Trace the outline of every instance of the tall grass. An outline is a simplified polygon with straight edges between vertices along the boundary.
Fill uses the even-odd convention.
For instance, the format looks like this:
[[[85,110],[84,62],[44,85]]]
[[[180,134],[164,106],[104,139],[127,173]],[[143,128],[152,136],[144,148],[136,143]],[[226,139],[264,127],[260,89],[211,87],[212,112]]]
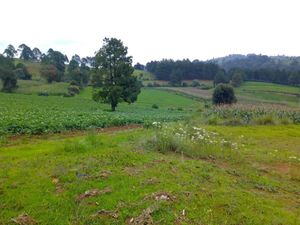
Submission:
[[[203,128],[194,126],[190,124],[176,124],[172,125],[165,125],[158,129],[154,136],[147,141],[148,148],[153,149],[162,153],[173,152],[185,155],[186,156],[194,158],[212,158],[217,157],[221,158],[228,157],[234,157],[233,152],[237,152],[238,144],[224,138],[217,133],[209,131]]]

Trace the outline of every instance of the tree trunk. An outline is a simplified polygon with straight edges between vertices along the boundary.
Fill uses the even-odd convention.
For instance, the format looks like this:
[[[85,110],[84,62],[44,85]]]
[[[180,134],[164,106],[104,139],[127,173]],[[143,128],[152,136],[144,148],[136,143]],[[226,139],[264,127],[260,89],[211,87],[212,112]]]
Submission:
[[[114,113],[116,106],[116,105],[112,103],[111,105],[111,109]]]

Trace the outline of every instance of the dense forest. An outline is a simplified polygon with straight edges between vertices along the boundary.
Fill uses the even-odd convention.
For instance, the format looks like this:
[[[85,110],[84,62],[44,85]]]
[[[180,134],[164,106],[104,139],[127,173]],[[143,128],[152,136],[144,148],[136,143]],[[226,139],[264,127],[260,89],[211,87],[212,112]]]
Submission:
[[[146,64],[146,70],[155,74],[158,80],[171,80],[176,78],[179,79],[189,80],[194,79],[200,79],[213,80],[218,71],[222,70],[217,64],[209,62],[204,62],[197,60],[191,61],[187,59],[185,60],[179,60],[177,61],[165,59],[161,61],[152,61]]]
[[[283,84],[298,85],[300,84],[300,57],[288,57],[284,56],[272,57],[261,55],[256,55],[252,54],[247,56],[239,55],[233,55],[221,58],[205,61],[206,62],[197,60],[191,61],[187,59],[174,61],[170,59],[164,59],[160,61],[152,61],[146,64],[145,66],[138,64],[137,67],[146,69],[156,75],[157,78],[161,80],[167,80],[173,82],[184,80],[196,79],[215,80],[216,76],[224,76],[223,80],[229,82],[235,72],[243,73],[243,80],[261,81],[277,83]]]
[[[232,72],[237,70],[242,71],[245,75],[245,79],[255,81],[263,81],[283,84],[298,85],[300,84],[300,57],[276,56],[257,55],[253,54],[249,54],[247,55],[231,55],[224,57],[210,60],[210,62],[215,63],[225,70],[227,73],[232,74]]]

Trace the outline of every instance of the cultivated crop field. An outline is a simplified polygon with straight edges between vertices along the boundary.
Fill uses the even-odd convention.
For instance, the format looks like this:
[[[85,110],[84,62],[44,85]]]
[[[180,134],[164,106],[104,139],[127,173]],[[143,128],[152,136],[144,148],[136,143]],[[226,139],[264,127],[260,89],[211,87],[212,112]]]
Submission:
[[[238,102],[242,103],[251,104],[263,103],[285,105],[290,107],[299,108],[300,106],[300,87],[295,87],[284,85],[275,84],[260,82],[244,82],[241,87],[235,89],[236,94]],[[169,90],[171,91],[180,93],[198,98],[207,100],[211,99],[212,94],[214,89],[204,90],[199,88],[193,87],[162,87],[161,89]]]
[[[155,121],[175,121],[188,116],[201,105],[201,103],[187,98],[163,91],[144,89],[139,97],[138,102],[130,105],[123,103],[119,106],[117,112],[113,113],[109,111],[109,106],[95,102],[91,98],[92,89],[87,89],[80,95],[73,98],[66,98],[59,96],[43,96],[0,93],[0,133],[5,134],[37,134],[53,132],[59,132],[69,130],[81,130],[93,128],[101,128],[111,126],[116,126],[130,124],[146,124]],[[153,103],[157,105],[158,109],[152,107]]]

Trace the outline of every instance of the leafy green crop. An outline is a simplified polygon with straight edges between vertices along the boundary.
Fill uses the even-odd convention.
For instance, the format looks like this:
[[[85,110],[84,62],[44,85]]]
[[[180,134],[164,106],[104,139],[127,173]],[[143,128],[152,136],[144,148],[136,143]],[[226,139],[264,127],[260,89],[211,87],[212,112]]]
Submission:
[[[41,96],[0,93],[0,134],[37,134],[55,132],[55,133],[67,130],[80,130],[92,128],[101,128],[111,126],[117,126],[129,124],[142,124],[154,121],[175,121],[183,118],[189,115],[198,103],[196,101],[169,93],[156,90],[143,90],[137,103],[129,105],[124,103],[117,108],[117,112],[109,112],[109,105],[100,104],[93,101],[83,91],[82,95],[75,98],[67,98],[56,96]],[[154,104],[160,105],[160,109],[154,109],[150,106]],[[175,110],[179,107],[185,107],[183,111]]]

